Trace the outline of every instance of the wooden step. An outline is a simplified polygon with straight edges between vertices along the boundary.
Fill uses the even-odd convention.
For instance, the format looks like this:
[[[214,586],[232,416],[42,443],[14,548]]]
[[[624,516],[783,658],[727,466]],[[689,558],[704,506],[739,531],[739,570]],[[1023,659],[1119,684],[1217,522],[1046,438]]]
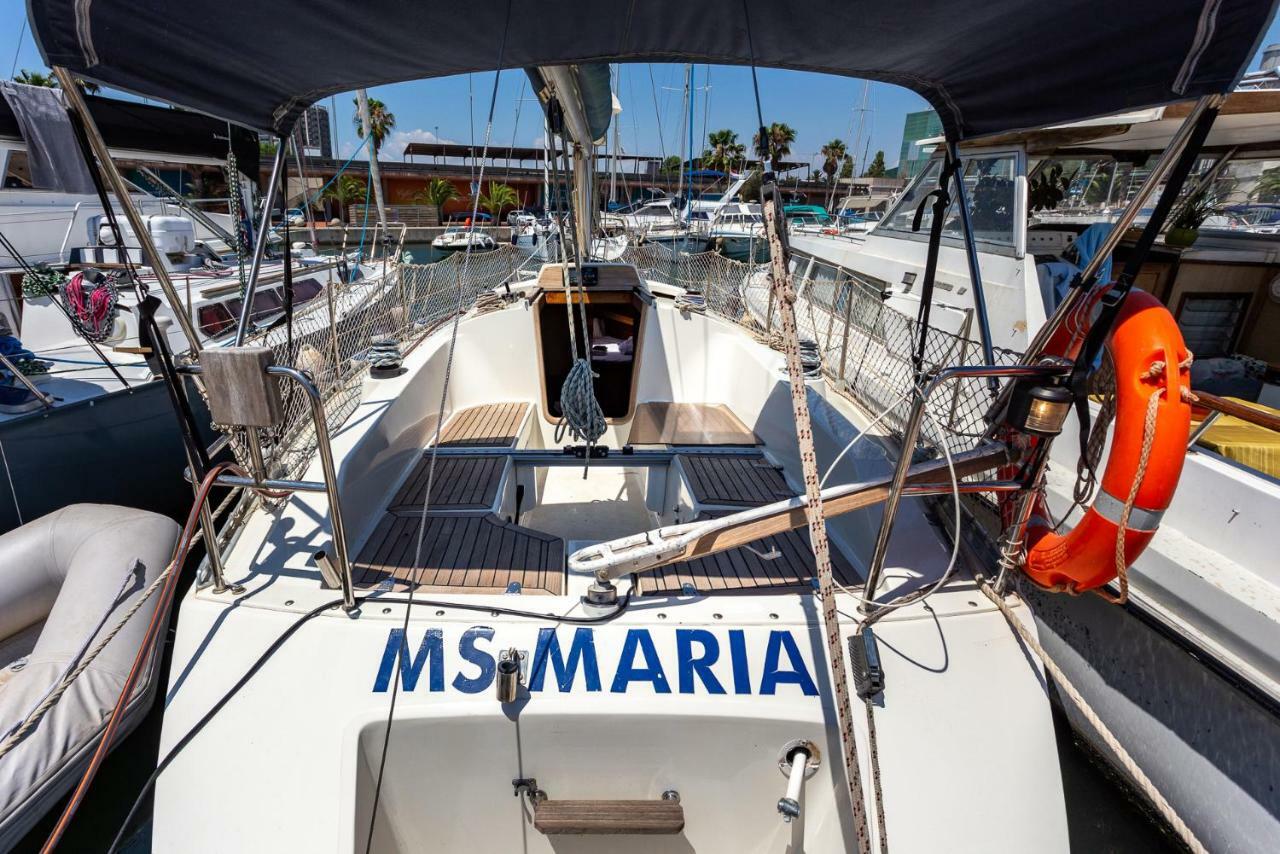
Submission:
[[[545,835],[672,835],[682,833],[684,826],[683,804],[674,800],[543,800],[536,803],[534,810],[534,827]]]

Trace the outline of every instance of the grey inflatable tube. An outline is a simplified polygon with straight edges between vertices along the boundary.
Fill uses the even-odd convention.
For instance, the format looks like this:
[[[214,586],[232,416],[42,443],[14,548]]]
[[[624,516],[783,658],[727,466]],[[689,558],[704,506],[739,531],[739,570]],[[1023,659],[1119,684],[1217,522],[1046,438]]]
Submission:
[[[79,504],[54,512],[0,536],[0,711],[0,734],[7,733],[32,711],[81,655],[112,629],[169,562],[180,527],[173,521],[157,514],[118,506]],[[76,781],[93,752],[131,668],[159,598],[154,594],[22,741],[0,760],[0,851],[8,850]],[[146,712],[155,691],[155,660],[149,662],[129,705],[119,736],[131,730]]]

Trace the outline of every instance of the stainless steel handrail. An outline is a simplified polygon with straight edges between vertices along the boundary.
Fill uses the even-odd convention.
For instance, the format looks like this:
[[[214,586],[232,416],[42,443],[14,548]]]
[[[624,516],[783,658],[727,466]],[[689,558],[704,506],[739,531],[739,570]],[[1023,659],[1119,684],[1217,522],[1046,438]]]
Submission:
[[[13,374],[14,378],[27,388],[46,408],[52,409],[56,403],[51,397],[45,394],[24,374],[4,354],[0,354],[0,364]]]
[[[905,494],[911,494],[904,486],[928,400],[935,390],[950,381],[969,378],[989,378],[1058,377],[1070,373],[1070,365],[1053,364],[1049,365],[993,366],[953,366],[937,371],[922,385],[915,390],[915,400],[905,428],[900,452],[873,553],[859,610],[867,614],[873,609],[875,592],[885,561],[889,542],[901,498]],[[1006,487],[1002,485],[998,491],[1006,491]]]
[[[319,390],[307,374],[295,368],[286,366],[271,366],[266,369],[269,375],[291,379],[302,387],[307,396],[317,439],[317,448],[324,478],[323,482],[290,480],[266,478],[263,471],[255,471],[253,479],[232,475],[220,475],[215,482],[219,486],[292,492],[325,492],[329,504],[337,572],[341,588],[345,611],[355,610],[354,586],[348,550],[348,545],[337,486],[336,468],[326,423],[323,399]],[[209,550],[216,589],[227,589],[222,575],[221,557],[215,539],[210,536]],[[180,372],[195,375],[203,374],[203,369],[199,364],[179,367]]]

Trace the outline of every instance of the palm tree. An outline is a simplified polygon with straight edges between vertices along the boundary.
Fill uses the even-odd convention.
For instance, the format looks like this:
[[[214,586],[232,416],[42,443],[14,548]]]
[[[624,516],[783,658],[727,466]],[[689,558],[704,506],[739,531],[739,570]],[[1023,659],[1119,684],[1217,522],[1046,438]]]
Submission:
[[[722,129],[708,134],[708,141],[709,147],[703,156],[704,165],[708,168],[715,169],[726,172],[731,172],[736,164],[742,159],[745,153],[745,146],[738,142],[738,133],[728,129]]]
[[[327,188],[324,193],[324,197],[333,200],[338,203],[341,215],[344,222],[348,219],[349,205],[366,199],[368,192],[365,182],[350,175],[341,177]]]
[[[388,111],[385,104],[376,98],[368,98],[370,125],[370,135],[375,155],[379,152],[384,142],[396,125],[396,118],[394,114]],[[358,99],[352,99],[357,106],[353,121],[358,138],[364,139],[364,128],[358,105]]]
[[[460,195],[454,184],[446,179],[442,178],[435,178],[430,181],[425,188],[414,195],[412,200],[416,204],[427,204],[435,206],[439,222],[444,223],[443,205]]]
[[[1273,202],[1280,198],[1280,167],[1274,167],[1265,170],[1261,173],[1250,195],[1254,199],[1261,202]]]
[[[753,138],[753,145],[757,155],[761,160],[774,161],[780,161],[791,153],[791,145],[796,139],[796,131],[785,123],[774,122],[767,129],[767,149],[764,140],[761,140],[759,131]]]
[[[15,82],[27,85],[51,88],[58,88],[58,80],[51,74],[47,74],[37,71],[32,71],[24,68],[13,78]]]
[[[519,198],[514,189],[508,185],[490,182],[488,194],[482,193],[479,202],[481,207],[492,215],[495,225],[503,209],[517,207],[519,203]]]
[[[22,69],[13,79],[20,84],[50,88],[60,88],[60,84],[54,75],[26,69]],[[100,86],[92,82],[77,78],[77,82],[83,92],[87,94],[97,94],[100,90]]]
[[[828,208],[832,207],[837,184],[835,177],[842,161],[847,157],[847,149],[845,143],[837,138],[823,145],[820,152],[824,159],[822,170],[831,186]]]

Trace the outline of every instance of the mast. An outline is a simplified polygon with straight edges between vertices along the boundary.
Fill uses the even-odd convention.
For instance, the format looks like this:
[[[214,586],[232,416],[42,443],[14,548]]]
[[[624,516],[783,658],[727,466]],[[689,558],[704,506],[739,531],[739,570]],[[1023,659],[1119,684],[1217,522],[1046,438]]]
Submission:
[[[378,212],[378,220],[385,232],[387,222],[377,158],[376,147],[370,139],[369,146],[369,161],[370,179],[372,183]],[[357,98],[363,133],[366,139],[370,138],[371,130],[371,121],[368,100],[367,91],[362,88],[357,90]]]
[[[694,142],[694,113],[696,92],[694,88],[694,65],[688,64],[688,77],[686,83],[686,95],[688,102],[688,131],[689,153],[689,200],[686,205],[691,217],[692,212],[693,184]]]
[[[864,80],[861,105],[858,109],[859,118],[855,135],[853,141],[853,147],[854,165],[851,178],[861,173],[858,167],[858,145],[862,138],[863,130],[869,95],[870,80]],[[862,158],[862,172],[867,168],[865,149]],[[839,171],[834,182],[835,187],[839,187]],[[835,207],[835,193],[833,188],[832,201],[832,207]],[[869,147],[869,135],[865,145]]]
[[[691,72],[692,66],[686,63],[684,87],[683,89],[685,101],[682,105],[682,123],[687,120],[684,115],[685,111],[684,107],[689,103],[690,92]],[[685,169],[682,163],[679,171],[677,189],[677,197],[683,196],[684,180]],[[677,151],[681,145],[677,140]],[[683,127],[681,135],[683,136]]]
[[[619,124],[617,117],[622,110],[616,94],[617,84],[620,80],[620,66],[615,66],[615,72],[617,79],[615,83],[615,91],[611,95],[613,102],[613,137],[609,202],[616,205],[618,170],[618,151],[620,144]]]

